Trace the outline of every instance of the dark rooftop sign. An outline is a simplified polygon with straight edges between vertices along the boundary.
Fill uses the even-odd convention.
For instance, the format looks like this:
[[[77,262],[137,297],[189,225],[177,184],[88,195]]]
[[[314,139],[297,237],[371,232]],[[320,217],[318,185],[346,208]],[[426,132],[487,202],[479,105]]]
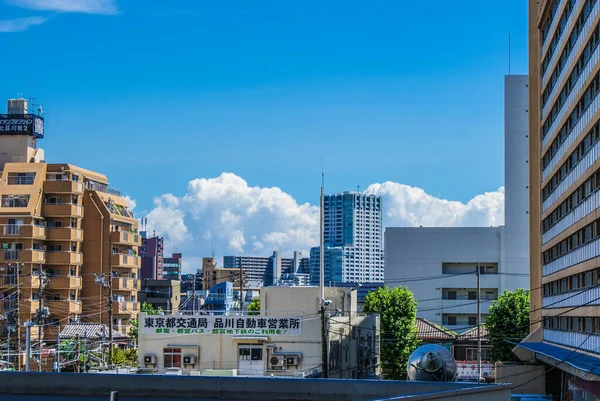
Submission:
[[[26,135],[33,136],[37,138],[43,138],[44,134],[44,118],[34,114],[23,114],[19,115],[15,114],[0,114],[0,135]]]

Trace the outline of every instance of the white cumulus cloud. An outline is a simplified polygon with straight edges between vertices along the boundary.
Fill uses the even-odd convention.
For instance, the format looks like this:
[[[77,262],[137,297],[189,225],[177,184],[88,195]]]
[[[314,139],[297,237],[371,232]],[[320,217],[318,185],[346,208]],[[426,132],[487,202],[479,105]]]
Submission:
[[[156,230],[157,234],[165,237],[169,247],[177,247],[191,263],[186,263],[186,270],[191,271],[200,267],[201,256],[210,256],[214,245],[217,257],[229,254],[270,255],[274,249],[288,255],[295,250],[309,251],[310,247],[318,245],[319,213],[318,206],[307,203],[299,203],[289,194],[276,187],[266,188],[251,186],[242,178],[232,173],[222,173],[219,177],[195,179],[189,182],[186,193],[180,197],[168,193],[155,198],[153,210],[147,215],[149,231]],[[441,199],[426,193],[421,189],[393,182],[370,185],[364,192],[368,194],[374,193],[382,197],[384,211],[383,226],[492,226],[502,225],[504,221],[504,188],[478,195],[465,204],[460,202]]]

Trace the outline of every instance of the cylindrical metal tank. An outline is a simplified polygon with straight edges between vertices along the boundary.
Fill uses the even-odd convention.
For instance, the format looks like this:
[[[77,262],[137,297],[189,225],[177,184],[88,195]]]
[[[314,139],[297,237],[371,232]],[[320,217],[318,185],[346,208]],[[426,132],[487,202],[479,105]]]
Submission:
[[[409,381],[442,381],[451,382],[456,380],[457,374],[457,363],[449,350],[442,346],[434,344],[427,344],[418,348],[410,355],[407,368]]]

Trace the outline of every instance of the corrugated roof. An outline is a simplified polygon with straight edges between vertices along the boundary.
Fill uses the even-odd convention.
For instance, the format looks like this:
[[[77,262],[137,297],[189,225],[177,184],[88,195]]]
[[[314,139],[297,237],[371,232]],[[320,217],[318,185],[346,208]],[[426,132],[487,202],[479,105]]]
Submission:
[[[419,339],[424,340],[455,340],[457,337],[456,333],[443,327],[437,325],[423,318],[416,318],[416,324],[418,331],[417,335]]]
[[[68,323],[60,332],[61,339],[86,338],[89,340],[102,340],[103,334],[108,337],[109,330],[106,325],[97,323]],[[113,330],[113,339],[126,339],[128,337],[117,331]]]
[[[459,335],[457,339],[460,341],[477,341],[477,327],[473,327]],[[489,340],[488,336],[488,332],[487,328],[485,324],[482,324],[480,330],[481,341],[487,341]]]

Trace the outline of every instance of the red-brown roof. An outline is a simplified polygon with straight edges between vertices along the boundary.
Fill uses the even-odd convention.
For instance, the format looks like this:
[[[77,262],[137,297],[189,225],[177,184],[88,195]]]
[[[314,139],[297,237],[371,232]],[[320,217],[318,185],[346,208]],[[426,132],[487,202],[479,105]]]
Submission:
[[[418,331],[417,337],[421,340],[455,340],[457,337],[456,333],[443,327],[437,325],[422,318],[416,318],[416,324]]]

